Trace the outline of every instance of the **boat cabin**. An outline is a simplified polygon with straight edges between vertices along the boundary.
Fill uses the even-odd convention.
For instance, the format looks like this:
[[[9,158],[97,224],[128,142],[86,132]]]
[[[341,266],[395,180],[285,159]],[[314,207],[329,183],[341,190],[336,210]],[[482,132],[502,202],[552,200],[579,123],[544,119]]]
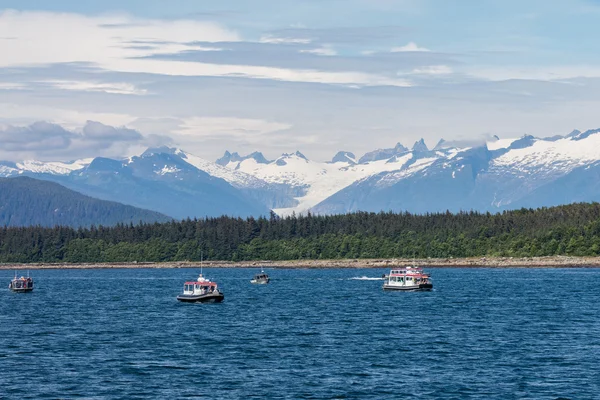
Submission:
[[[204,281],[190,281],[184,283],[184,287],[183,294],[186,295],[201,295],[211,293],[217,291],[217,284],[206,280]]]
[[[419,285],[425,284],[430,285],[430,278],[428,274],[424,273],[422,269],[418,267],[405,267],[407,268],[397,269],[391,270],[389,275],[387,277],[385,286],[392,287],[402,286],[405,287],[412,287],[414,286],[419,287]]]
[[[258,281],[261,280],[267,280],[269,279],[268,275],[264,274],[257,274],[254,276],[254,280]]]

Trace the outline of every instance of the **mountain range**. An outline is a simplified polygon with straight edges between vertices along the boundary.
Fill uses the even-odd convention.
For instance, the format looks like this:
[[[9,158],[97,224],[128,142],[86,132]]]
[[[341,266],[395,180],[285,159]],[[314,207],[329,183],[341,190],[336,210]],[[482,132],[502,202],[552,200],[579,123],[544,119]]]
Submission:
[[[44,162],[40,161],[0,162],[0,177],[27,176],[56,182],[85,195],[156,211],[174,218],[214,216],[225,214],[234,216],[267,215],[271,209],[280,215],[300,213],[336,214],[357,211],[407,211],[419,213],[446,211],[474,210],[495,212],[515,208],[549,206],[579,201],[599,201],[600,194],[600,129],[542,138],[526,135],[519,138],[493,138],[477,143],[440,142],[431,150],[422,139],[409,148],[399,143],[393,147],[371,151],[359,157],[349,151],[338,151],[328,163],[311,160],[298,151],[283,154],[274,160],[269,160],[258,151],[244,155],[228,151],[214,163],[179,149],[163,147],[149,149],[140,155],[118,160],[98,157],[67,162]]]

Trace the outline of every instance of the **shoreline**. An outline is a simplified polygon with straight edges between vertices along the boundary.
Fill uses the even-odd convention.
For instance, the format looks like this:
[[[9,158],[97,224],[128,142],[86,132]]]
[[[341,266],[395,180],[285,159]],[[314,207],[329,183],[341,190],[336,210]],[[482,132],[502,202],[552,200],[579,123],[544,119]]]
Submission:
[[[415,265],[422,267],[439,268],[600,268],[600,257],[549,256],[551,257],[525,257],[521,258],[507,257],[490,257],[426,259],[354,259],[332,260],[298,260],[276,261],[246,261],[238,262],[216,261],[203,261],[202,266],[208,268],[258,268],[262,267],[273,268],[309,268],[313,269],[340,268],[356,269],[363,268],[391,268]],[[200,262],[182,261],[184,262],[162,262],[158,263],[150,262],[100,263],[31,263],[27,264],[11,263],[0,264],[0,270],[45,269],[101,269],[178,268],[200,268]]]

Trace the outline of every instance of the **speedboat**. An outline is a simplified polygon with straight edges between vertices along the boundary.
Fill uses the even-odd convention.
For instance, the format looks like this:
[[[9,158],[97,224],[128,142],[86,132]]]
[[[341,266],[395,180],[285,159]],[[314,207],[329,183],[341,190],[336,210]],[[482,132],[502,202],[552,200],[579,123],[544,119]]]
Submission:
[[[189,281],[184,283],[183,294],[177,296],[177,300],[183,302],[209,302],[218,303],[224,301],[224,294],[219,290],[216,282],[212,282],[204,277],[201,273],[196,281]]]
[[[268,275],[261,269],[261,273],[255,275],[253,279],[250,282],[250,283],[255,284],[268,284],[270,281],[270,279]]]
[[[409,267],[391,270],[383,285],[384,290],[416,291],[432,291],[433,285],[428,274],[424,273],[420,267]]]
[[[33,291],[34,285],[33,279],[30,276],[26,277],[22,276],[18,279],[15,273],[15,276],[9,284],[9,289],[14,292],[24,293]]]

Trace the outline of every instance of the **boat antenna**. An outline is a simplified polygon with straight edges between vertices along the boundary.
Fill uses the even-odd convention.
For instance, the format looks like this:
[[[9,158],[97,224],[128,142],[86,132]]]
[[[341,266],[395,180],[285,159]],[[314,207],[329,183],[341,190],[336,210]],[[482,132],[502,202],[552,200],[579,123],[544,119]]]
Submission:
[[[203,260],[203,251],[201,248],[201,258],[200,262],[201,272],[201,276],[203,272],[203,262],[202,264]]]

